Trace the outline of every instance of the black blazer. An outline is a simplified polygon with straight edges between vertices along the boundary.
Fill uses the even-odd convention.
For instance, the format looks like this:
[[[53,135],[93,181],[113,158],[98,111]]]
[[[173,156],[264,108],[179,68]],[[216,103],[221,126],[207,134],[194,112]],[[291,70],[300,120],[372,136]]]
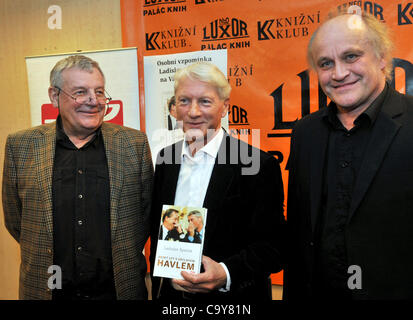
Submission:
[[[396,299],[413,298],[413,115],[413,97],[403,95],[389,88],[377,119],[372,130],[371,138],[367,146],[353,192],[349,215],[345,231],[347,255],[349,265],[359,265],[362,272],[362,289],[352,290],[353,299]],[[289,256],[284,276],[284,299],[304,299],[312,296],[312,283],[314,258],[316,242],[314,238],[317,219],[319,215],[323,180],[323,171],[328,139],[328,129],[322,122],[322,118],[328,110],[322,109],[298,121],[292,132],[290,156],[288,164],[289,178],[287,217],[287,227],[289,234]]]
[[[203,206],[208,209],[205,233],[203,254],[218,262],[224,262],[229,270],[232,284],[229,293],[222,293],[217,290],[212,294],[208,295],[209,298],[243,298],[252,300],[267,299],[271,297],[271,290],[268,279],[270,273],[281,271],[282,242],[285,223],[283,213],[283,188],[280,167],[275,158],[270,155],[226,134],[225,133],[212,173]],[[155,178],[151,216],[151,271],[153,269],[162,204],[174,204],[175,193],[180,167],[180,160],[183,141],[162,150],[159,154],[155,171]],[[182,297],[180,292],[167,289],[170,279],[164,279],[160,298]],[[253,175],[242,174],[244,169],[251,169],[246,152],[253,155],[253,167],[259,168],[257,173]],[[155,299],[159,288],[159,277],[152,277],[152,294]],[[170,160],[174,163],[160,163],[161,158]],[[202,299],[207,297],[201,294]]]

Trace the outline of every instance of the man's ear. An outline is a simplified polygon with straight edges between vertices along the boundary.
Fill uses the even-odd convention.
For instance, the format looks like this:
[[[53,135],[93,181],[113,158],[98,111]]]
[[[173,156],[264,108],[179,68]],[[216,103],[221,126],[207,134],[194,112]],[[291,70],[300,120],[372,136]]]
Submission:
[[[176,120],[177,116],[176,110],[176,106],[174,103],[173,105],[171,105],[170,113]]]
[[[387,64],[386,61],[387,60],[383,57],[381,57],[379,63],[380,68],[384,73]]]
[[[59,104],[58,100],[59,98],[59,90],[57,88],[53,87],[49,87],[48,90],[48,92],[49,98],[54,107],[56,107],[57,108]]]
[[[229,108],[229,99],[226,99],[224,102],[224,106],[223,108],[221,117],[223,118],[227,115]]]

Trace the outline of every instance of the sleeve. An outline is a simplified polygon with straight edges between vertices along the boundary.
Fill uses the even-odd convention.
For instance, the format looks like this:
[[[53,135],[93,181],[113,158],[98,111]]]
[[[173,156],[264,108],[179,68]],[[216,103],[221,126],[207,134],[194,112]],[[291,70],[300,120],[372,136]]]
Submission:
[[[9,136],[6,142],[4,163],[3,172],[2,199],[3,208],[4,214],[5,226],[9,232],[18,243],[20,239],[22,207],[18,192],[17,173],[14,160],[13,158],[11,137]]]
[[[141,195],[141,200],[143,212],[144,217],[143,217],[145,229],[145,239],[147,239],[149,235],[149,224],[151,205],[153,179],[154,172],[152,158],[150,149],[147,137],[145,135],[143,144],[142,145],[142,158],[141,163],[142,167],[141,174],[141,181],[143,189]]]
[[[229,271],[225,264],[221,262],[220,264],[223,268],[226,274],[226,283],[224,287],[219,289],[219,291],[223,292],[227,292],[230,291],[231,282],[231,278],[229,272]]]
[[[296,175],[297,163],[296,165],[297,151],[297,125],[292,132],[290,143],[290,153],[286,168],[288,171],[288,185],[287,214],[287,240],[286,262],[284,267],[283,288],[283,300],[290,300],[290,288],[294,280],[293,278],[291,282],[291,265],[297,252],[295,242],[297,238],[297,234],[294,230],[294,220],[297,216],[298,205],[300,196],[299,196],[297,179]]]
[[[154,264],[159,233],[160,228],[159,224],[161,215],[160,195],[160,191],[159,189],[161,185],[162,177],[162,166],[157,164],[155,171],[154,177],[154,181],[152,193],[152,202],[149,222],[150,228],[150,236],[151,242],[150,249],[150,253],[151,275],[153,272]]]

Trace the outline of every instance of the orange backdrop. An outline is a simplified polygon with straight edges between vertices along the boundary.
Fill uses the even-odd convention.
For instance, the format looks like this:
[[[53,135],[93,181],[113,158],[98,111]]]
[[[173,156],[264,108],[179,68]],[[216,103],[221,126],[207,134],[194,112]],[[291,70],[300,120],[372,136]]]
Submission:
[[[144,103],[143,56],[176,53],[192,51],[224,49],[228,49],[228,77],[233,89],[231,96],[231,108],[229,116],[230,133],[271,153],[279,160],[283,173],[284,189],[287,190],[288,177],[284,167],[288,158],[291,128],[297,119],[326,105],[328,101],[320,91],[315,73],[309,71],[306,61],[306,49],[309,37],[324,19],[329,10],[358,5],[361,9],[373,14],[388,25],[394,33],[396,48],[394,55],[395,60],[395,86],[399,91],[413,95],[413,47],[411,43],[413,36],[413,2],[401,0],[357,1],[311,0],[291,1],[279,0],[121,0],[122,38],[124,47],[137,46],[139,56],[141,128],[144,130],[145,107]],[[271,276],[273,283],[282,284],[282,272]]]

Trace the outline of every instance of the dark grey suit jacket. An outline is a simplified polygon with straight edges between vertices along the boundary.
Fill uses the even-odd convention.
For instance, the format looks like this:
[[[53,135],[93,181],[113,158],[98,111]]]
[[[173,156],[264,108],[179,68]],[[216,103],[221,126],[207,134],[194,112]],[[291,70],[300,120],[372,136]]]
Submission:
[[[353,191],[352,199],[345,233],[348,264],[360,266],[362,273],[362,289],[352,290],[354,299],[394,299],[413,298],[413,203],[413,97],[403,95],[389,88],[371,134]],[[284,299],[306,299],[312,296],[313,292],[312,278],[316,243],[314,238],[317,219],[320,212],[324,165],[328,139],[328,128],[321,122],[328,109],[322,109],[298,121],[292,133],[290,156],[288,164],[289,178],[287,221],[289,236],[289,257],[284,276]]]

